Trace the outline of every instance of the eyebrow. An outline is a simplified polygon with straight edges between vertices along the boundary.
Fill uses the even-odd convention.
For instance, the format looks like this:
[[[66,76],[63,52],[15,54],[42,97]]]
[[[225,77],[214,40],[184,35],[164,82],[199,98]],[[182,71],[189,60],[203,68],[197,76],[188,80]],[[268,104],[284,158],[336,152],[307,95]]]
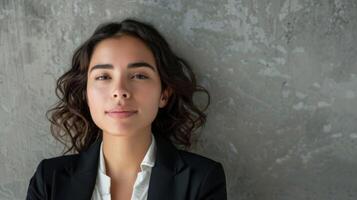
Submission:
[[[145,67],[149,68],[155,72],[156,71],[154,67],[151,65],[145,62],[137,62],[133,63],[129,63],[127,66],[127,68],[134,68]],[[97,69],[112,69],[114,68],[112,64],[99,64],[95,65],[91,68],[89,73],[90,73],[94,70]]]

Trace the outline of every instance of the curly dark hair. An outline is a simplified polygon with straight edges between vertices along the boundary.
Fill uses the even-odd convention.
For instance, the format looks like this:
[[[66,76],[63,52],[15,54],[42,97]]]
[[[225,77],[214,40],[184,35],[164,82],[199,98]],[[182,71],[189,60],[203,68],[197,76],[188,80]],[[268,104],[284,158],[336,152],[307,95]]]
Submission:
[[[105,39],[120,35],[128,35],[136,37],[145,43],[153,53],[157,66],[163,89],[170,88],[172,92],[168,102],[164,108],[160,108],[158,113],[152,124],[152,132],[157,137],[163,137],[169,139],[172,143],[182,146],[186,149],[190,148],[192,144],[192,133],[206,123],[206,115],[204,112],[208,107],[210,103],[210,96],[208,91],[203,87],[197,84],[195,75],[192,70],[189,64],[183,59],[174,54],[169,45],[163,37],[152,25],[132,19],[126,19],[120,22],[108,22],[98,26],[91,37],[75,50],[72,60],[71,68],[58,79],[56,85],[56,96],[60,99],[46,113],[46,117],[51,123],[50,129],[53,136],[65,146],[65,154],[71,151],[75,153],[79,153],[87,148],[102,135],[100,128],[98,128],[92,119],[86,100],[86,94],[87,74],[90,61],[95,46],[101,41]],[[203,92],[207,94],[208,98],[206,106],[201,109],[193,102],[193,96],[195,92]]]

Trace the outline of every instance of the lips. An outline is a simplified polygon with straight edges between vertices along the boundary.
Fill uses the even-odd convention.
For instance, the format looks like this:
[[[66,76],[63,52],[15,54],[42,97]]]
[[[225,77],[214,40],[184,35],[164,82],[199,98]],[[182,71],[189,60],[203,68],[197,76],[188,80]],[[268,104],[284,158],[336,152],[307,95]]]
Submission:
[[[105,113],[133,113],[137,111],[135,111],[108,111]]]
[[[137,113],[137,111],[136,110],[132,110],[120,108],[115,108],[117,109],[113,109],[109,111],[105,111],[107,112],[105,113],[111,117],[116,118],[124,118],[129,117]]]
[[[112,109],[108,111],[105,112],[108,113],[114,113],[129,112],[135,112],[137,111],[129,108],[119,107],[118,107],[113,109]]]

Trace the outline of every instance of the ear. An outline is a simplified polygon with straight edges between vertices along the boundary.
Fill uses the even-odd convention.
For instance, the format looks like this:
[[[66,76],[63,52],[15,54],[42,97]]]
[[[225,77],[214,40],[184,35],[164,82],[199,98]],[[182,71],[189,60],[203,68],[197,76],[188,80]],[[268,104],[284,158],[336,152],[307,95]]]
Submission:
[[[166,106],[172,94],[173,90],[169,87],[167,87],[162,93],[160,98],[159,107],[162,108]]]

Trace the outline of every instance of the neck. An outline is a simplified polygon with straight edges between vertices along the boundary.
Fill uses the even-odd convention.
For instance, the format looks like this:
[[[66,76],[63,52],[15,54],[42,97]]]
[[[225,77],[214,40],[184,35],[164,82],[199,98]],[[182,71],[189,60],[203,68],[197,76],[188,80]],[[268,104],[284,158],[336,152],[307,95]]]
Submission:
[[[134,134],[131,136],[117,136],[109,134],[103,132],[103,151],[106,169],[106,174],[112,178],[116,178],[124,176],[136,176],[140,169],[140,165],[147,151],[150,146],[152,138],[151,137],[151,131],[146,133]]]

